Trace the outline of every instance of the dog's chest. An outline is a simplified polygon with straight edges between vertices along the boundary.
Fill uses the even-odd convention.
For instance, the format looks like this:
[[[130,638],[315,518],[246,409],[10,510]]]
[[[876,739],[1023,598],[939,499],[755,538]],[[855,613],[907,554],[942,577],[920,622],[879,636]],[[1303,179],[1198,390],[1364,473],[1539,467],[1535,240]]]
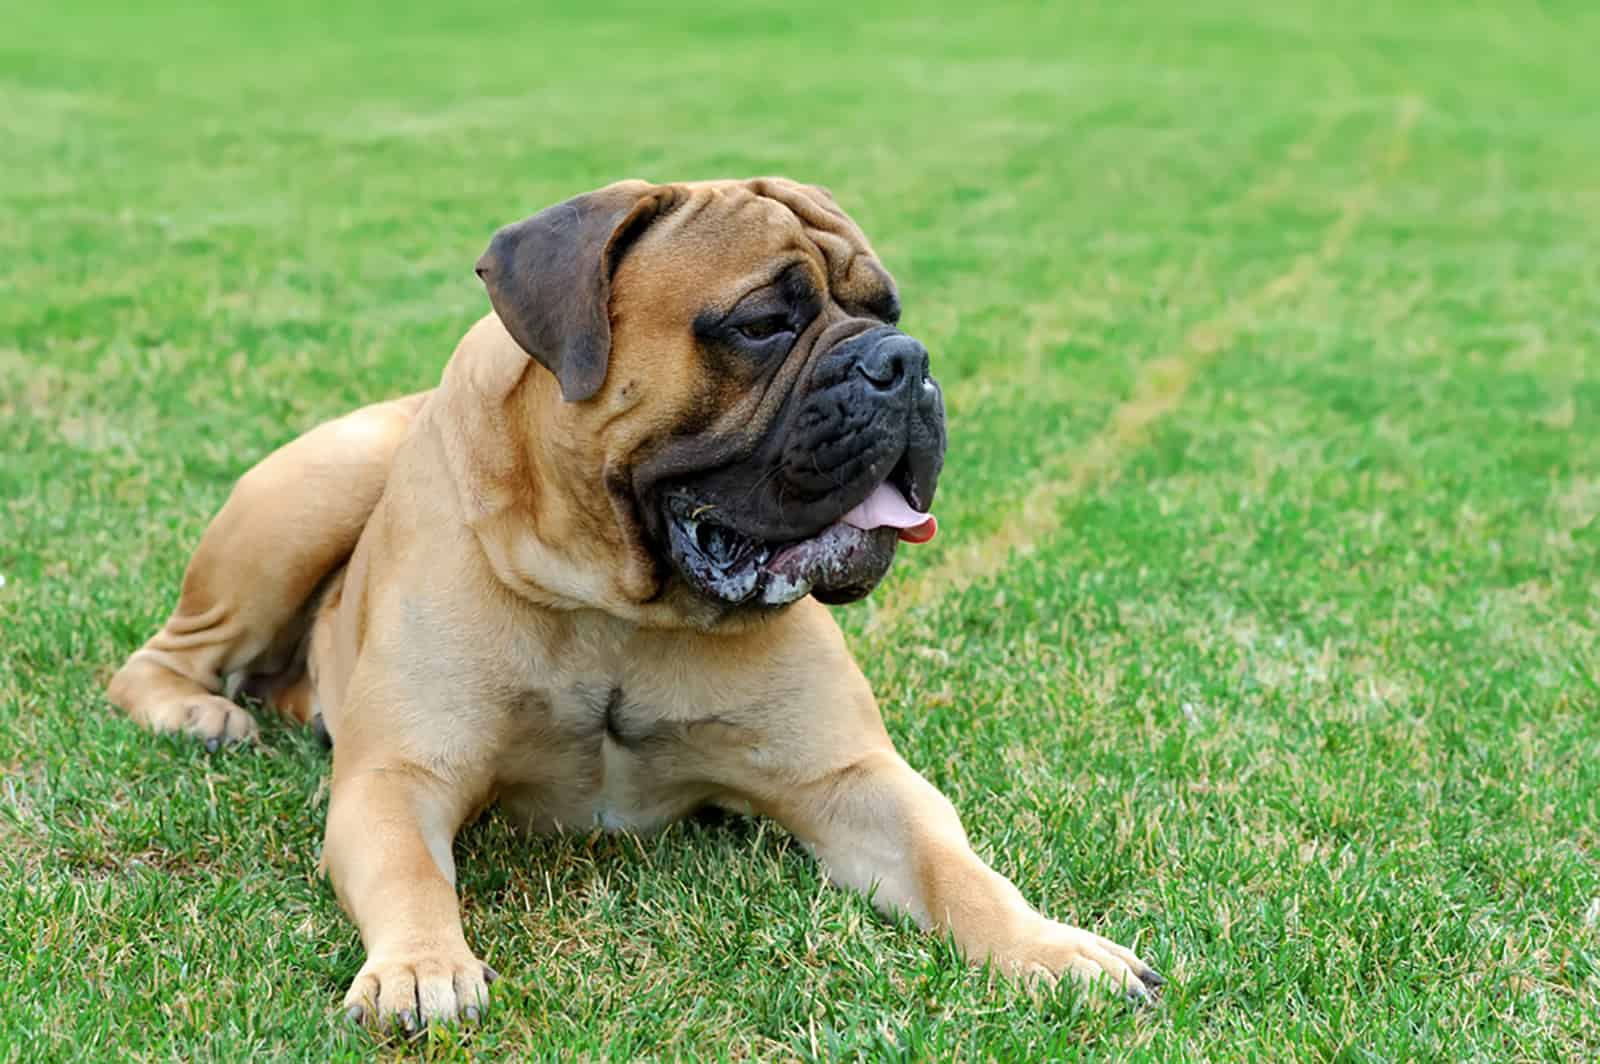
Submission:
[[[683,719],[674,707],[632,696],[620,681],[588,680],[530,692],[517,705],[514,737],[503,755],[499,793],[507,814],[521,827],[535,831],[606,829],[648,832],[661,827],[714,797],[716,789],[696,766],[704,763],[694,739],[696,721]]]

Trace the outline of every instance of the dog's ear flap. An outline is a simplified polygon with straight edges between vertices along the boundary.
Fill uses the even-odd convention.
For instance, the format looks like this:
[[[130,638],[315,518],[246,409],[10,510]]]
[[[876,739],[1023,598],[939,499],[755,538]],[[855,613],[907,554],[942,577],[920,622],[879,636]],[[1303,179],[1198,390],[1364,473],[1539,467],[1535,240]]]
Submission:
[[[668,203],[667,189],[642,181],[625,181],[576,197],[499,230],[475,266],[497,315],[518,345],[555,375],[565,401],[576,402],[591,398],[605,382],[611,344],[609,312],[611,277],[622,252]]]

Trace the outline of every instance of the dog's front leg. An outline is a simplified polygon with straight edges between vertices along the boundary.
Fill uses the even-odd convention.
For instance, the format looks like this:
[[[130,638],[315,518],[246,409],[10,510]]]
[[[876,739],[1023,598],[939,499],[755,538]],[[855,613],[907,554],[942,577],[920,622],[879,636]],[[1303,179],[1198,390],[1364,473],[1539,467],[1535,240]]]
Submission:
[[[1015,886],[974,854],[951,803],[889,748],[879,748],[787,795],[774,810],[781,822],[811,847],[833,879],[869,894],[881,911],[907,914],[925,929],[950,934],[965,957],[976,964],[991,960],[999,970],[1024,981],[1053,983],[1063,975],[1110,984],[1137,1001],[1147,1001],[1163,980],[1129,950],[1094,933],[1047,919],[1027,904]]]
[[[487,1003],[487,983],[494,974],[467,948],[460,919],[451,849],[455,833],[471,811],[461,789],[416,766],[381,761],[341,765],[337,744],[324,861],[338,896],[359,927],[367,957],[343,1002],[351,1020],[373,1022],[382,1027],[398,1023],[409,1032],[421,1024],[457,1019],[475,1020]]]

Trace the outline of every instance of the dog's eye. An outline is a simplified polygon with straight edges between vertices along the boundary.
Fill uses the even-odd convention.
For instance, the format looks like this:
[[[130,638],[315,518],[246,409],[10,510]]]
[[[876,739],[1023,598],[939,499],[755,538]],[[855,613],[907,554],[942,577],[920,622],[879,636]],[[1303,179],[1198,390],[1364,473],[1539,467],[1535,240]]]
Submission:
[[[788,316],[783,314],[773,314],[742,323],[736,326],[737,331],[746,339],[755,342],[760,342],[789,331],[790,327]]]

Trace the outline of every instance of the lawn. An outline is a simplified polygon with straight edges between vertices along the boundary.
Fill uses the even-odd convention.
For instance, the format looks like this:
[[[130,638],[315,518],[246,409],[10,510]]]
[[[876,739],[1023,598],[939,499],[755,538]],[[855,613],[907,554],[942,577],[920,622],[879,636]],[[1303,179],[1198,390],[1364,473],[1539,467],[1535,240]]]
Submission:
[[[1592,1059],[1600,1054],[1600,436],[1600,13],[1593,5],[1272,3],[931,5],[896,3],[713,12],[685,5],[345,9],[329,2],[157,12],[159,5],[13,4],[0,51],[0,1059],[322,1059],[376,1052],[333,1020],[362,951],[316,867],[329,763],[310,735],[271,725],[259,750],[218,755],[140,731],[107,706],[103,682],[168,612],[188,553],[235,477],[270,448],[352,405],[430,385],[463,329],[487,307],[471,266],[494,226],[620,176],[665,180],[777,172],[828,185],[874,239],[946,389],[952,434],[934,544],[906,551],[874,599],[839,611],[903,754],[952,797],[980,851],[1047,912],[1131,945],[1171,979],[1162,1005],[1142,1013],[1066,991],[1032,1000],[824,881],[794,841],[760,820],[691,821],[654,838],[597,835],[520,842],[491,815],[458,843],[468,939],[504,976],[485,1026],[379,1052],[437,1056],[986,1057],[1080,1053],[1172,1059]]]

